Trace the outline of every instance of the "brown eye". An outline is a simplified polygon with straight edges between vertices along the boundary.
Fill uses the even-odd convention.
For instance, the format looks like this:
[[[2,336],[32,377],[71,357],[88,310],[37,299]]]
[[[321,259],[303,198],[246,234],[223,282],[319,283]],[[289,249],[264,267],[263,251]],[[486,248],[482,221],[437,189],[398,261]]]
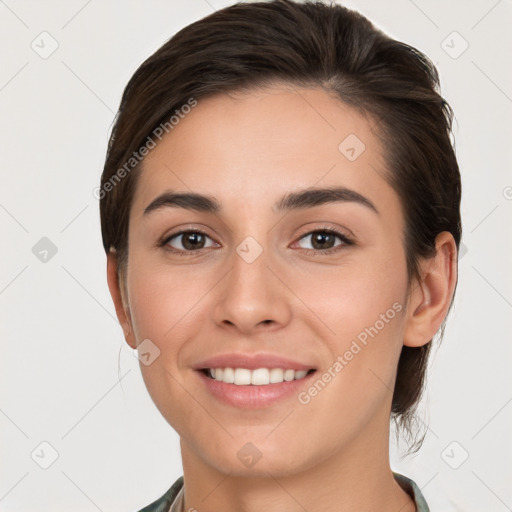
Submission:
[[[184,247],[188,250],[192,250],[200,248],[203,248],[205,243],[205,239],[204,235],[193,232],[181,234],[182,238],[182,243]]]
[[[177,251],[188,252],[201,249],[212,246],[214,244],[207,245],[208,240],[212,240],[206,234],[196,231],[185,231],[173,235],[166,240],[164,244],[170,246]]]
[[[311,240],[313,248],[318,249],[326,249],[334,247],[336,236],[322,232],[318,232],[311,235]]]
[[[304,235],[299,242],[300,247],[307,250],[322,251],[327,251],[331,249],[337,250],[336,247],[342,248],[345,246],[352,245],[352,241],[342,234],[333,230],[327,230],[317,230]]]

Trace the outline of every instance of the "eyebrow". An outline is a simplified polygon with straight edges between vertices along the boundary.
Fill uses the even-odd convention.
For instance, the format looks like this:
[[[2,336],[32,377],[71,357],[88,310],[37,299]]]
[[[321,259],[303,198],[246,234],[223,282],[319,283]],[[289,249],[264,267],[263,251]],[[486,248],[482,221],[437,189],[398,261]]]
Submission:
[[[370,200],[357,192],[344,187],[338,187],[334,188],[311,188],[289,193],[282,197],[274,206],[278,212],[307,208],[311,208],[334,202],[351,202],[360,204],[379,214],[378,210]],[[179,193],[171,191],[167,191],[154,199],[144,210],[144,215],[159,209],[166,207],[177,207],[195,211],[215,214],[221,212],[221,205],[215,197],[194,193]]]

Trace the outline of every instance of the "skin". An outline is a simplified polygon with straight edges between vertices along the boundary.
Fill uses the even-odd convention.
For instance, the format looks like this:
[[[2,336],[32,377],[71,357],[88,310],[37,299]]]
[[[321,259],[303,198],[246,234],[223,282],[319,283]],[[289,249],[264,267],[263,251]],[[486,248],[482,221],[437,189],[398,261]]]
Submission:
[[[294,511],[375,511],[415,511],[413,502],[394,480],[389,463],[389,419],[397,362],[403,345],[418,347],[430,341],[447,314],[456,281],[456,246],[449,232],[437,236],[437,256],[421,262],[421,279],[408,282],[403,238],[404,220],[399,197],[384,179],[383,148],[369,120],[324,90],[275,85],[262,90],[200,99],[198,104],[146,158],[130,211],[128,264],[119,281],[116,272],[116,253],[108,255],[108,283],[127,342],[133,348],[148,338],[161,350],[153,364],[140,366],[149,393],[162,414],[180,436],[185,483],[185,511],[192,507],[201,512],[279,510]],[[224,404],[210,394],[191,366],[208,357],[229,352],[271,352],[311,364],[320,376],[344,353],[362,330],[372,325],[396,302],[403,308],[306,406],[293,397],[263,409],[244,410]],[[344,186],[371,200],[378,212],[356,202],[337,202],[280,213],[273,206],[284,194],[306,188]],[[144,209],[160,194],[168,190],[199,193],[216,197],[222,208],[216,215],[168,206],[144,215]],[[165,250],[157,242],[181,230],[196,228],[206,232],[205,247],[180,256]],[[353,239],[353,246],[334,241],[339,250],[327,255],[313,243],[312,233],[328,226]],[[367,147],[352,163],[337,148],[349,134],[355,134]],[[264,251],[249,264],[235,250],[248,235],[253,237]],[[249,441],[261,452],[261,459],[250,468],[242,464],[236,453]],[[169,242],[176,250],[187,251],[180,235]]]

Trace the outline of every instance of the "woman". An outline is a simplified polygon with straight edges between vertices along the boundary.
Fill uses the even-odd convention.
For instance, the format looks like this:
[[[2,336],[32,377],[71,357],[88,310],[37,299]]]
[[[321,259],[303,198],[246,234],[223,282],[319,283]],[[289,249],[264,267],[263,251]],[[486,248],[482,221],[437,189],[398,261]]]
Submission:
[[[126,87],[110,141],[99,194],[103,241],[107,255],[108,284],[127,343],[138,351],[143,377],[154,403],[179,435],[184,473],[163,496],[143,511],[379,511],[428,511],[428,507],[415,482],[391,470],[389,462],[390,418],[411,435],[411,419],[422,391],[429,349],[451,306],[457,279],[457,253],[460,240],[460,174],[450,139],[452,111],[438,92],[437,70],[422,53],[381,33],[366,18],[341,6],[276,0],[229,6],[183,29],[140,66]]]

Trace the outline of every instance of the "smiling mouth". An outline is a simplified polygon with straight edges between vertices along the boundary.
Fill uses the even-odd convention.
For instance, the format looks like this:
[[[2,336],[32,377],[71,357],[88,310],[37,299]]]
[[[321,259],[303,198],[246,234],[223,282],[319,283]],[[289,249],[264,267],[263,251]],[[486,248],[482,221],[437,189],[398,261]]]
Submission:
[[[260,368],[253,370],[245,368],[233,368],[228,367],[224,368],[206,368],[199,370],[210,379],[230,384],[241,386],[261,386],[281,383],[304,379],[308,375],[316,371],[315,369],[305,370],[299,370],[276,368]]]

